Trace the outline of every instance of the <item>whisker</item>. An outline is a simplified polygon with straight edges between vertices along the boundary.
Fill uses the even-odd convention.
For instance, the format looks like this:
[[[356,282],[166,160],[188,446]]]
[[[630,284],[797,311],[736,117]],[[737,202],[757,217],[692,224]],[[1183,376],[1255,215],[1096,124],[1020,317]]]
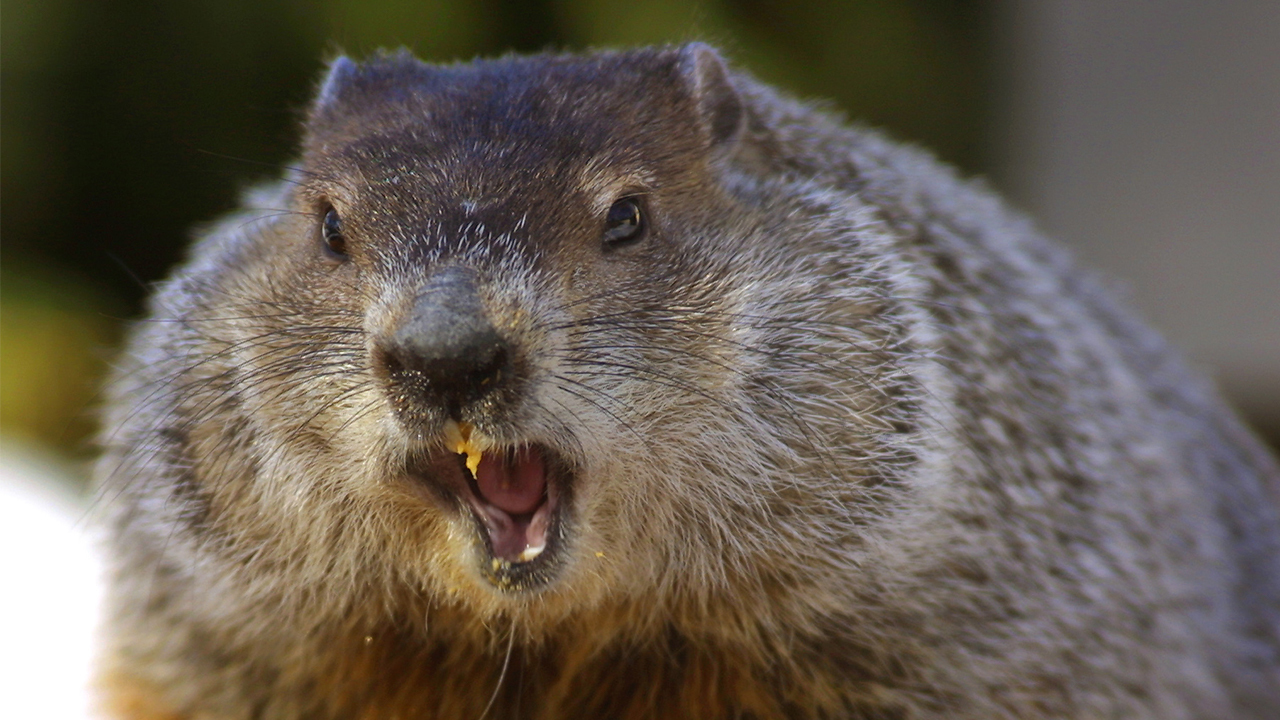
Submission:
[[[496,702],[507,673],[514,647],[515,629],[513,620],[513,625],[509,632],[509,638],[503,662],[497,682],[489,700],[484,710],[478,720],[484,720],[492,709]]]

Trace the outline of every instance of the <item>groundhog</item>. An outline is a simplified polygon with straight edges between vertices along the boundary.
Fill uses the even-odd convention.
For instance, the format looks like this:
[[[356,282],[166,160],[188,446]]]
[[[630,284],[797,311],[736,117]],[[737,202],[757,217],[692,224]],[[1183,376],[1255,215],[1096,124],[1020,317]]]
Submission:
[[[726,65],[713,48],[693,44],[622,52],[514,56],[436,67],[400,52],[332,63],[308,115],[298,163],[199,239],[186,262],[156,293],[109,387],[97,480],[112,570],[98,687],[108,717],[149,719],[960,718],[1280,718],[1280,471],[1207,385],[1098,281],[980,184],[963,180],[927,155],[784,96]]]

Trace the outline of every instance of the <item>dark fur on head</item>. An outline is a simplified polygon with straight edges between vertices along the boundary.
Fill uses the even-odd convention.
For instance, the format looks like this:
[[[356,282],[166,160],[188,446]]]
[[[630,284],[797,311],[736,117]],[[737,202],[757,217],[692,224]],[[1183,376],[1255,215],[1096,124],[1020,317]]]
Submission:
[[[500,58],[450,66],[426,66],[404,53],[333,63],[309,118],[299,166],[201,238],[188,262],[157,294],[111,386],[99,475],[114,564],[102,687],[119,717],[238,718],[734,718],[1265,718],[1280,705],[1280,531],[1274,463],[1150,331],[1136,323],[1066,257],[991,196],[922,155],[785,98],[725,66],[714,50],[695,44],[628,52]],[[533,561],[505,561],[468,495],[465,472],[446,443],[453,422],[472,426],[498,457],[535,447],[547,480],[548,544]],[[481,380],[461,391],[399,361],[406,328],[434,327],[433,312],[461,318],[486,360],[465,370]],[[636,242],[602,242],[613,207],[626,200],[647,223]]]

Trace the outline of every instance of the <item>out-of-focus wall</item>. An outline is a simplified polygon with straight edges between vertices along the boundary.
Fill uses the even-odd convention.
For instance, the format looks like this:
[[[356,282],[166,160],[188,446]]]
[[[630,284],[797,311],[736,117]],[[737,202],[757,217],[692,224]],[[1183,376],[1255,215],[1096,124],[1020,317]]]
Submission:
[[[997,185],[1030,210],[1050,233],[1076,247],[1083,258],[1121,281],[1141,310],[1196,362],[1213,373],[1228,396],[1276,443],[1280,438],[1280,3],[1275,0],[1193,0],[1080,2],[1076,0],[1009,0],[997,17],[996,69],[1001,79],[994,130],[1000,159]]]

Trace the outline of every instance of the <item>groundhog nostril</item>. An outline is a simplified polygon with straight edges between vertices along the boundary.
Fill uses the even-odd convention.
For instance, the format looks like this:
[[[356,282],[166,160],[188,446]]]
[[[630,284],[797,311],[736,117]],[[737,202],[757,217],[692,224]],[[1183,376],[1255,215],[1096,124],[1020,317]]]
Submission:
[[[439,271],[421,291],[404,320],[383,344],[382,358],[388,379],[398,387],[398,396],[407,394],[417,401],[439,409],[452,410],[491,391],[505,378],[510,364],[510,352],[506,342],[489,321],[480,298],[474,275],[469,269],[454,267]]]
[[[425,389],[434,395],[449,396],[457,394],[471,395],[482,392],[500,378],[506,353],[501,340],[495,333],[485,332],[467,338],[467,342],[426,347],[418,345],[408,349],[404,346],[400,346],[397,359],[402,367],[419,375],[426,385]]]

